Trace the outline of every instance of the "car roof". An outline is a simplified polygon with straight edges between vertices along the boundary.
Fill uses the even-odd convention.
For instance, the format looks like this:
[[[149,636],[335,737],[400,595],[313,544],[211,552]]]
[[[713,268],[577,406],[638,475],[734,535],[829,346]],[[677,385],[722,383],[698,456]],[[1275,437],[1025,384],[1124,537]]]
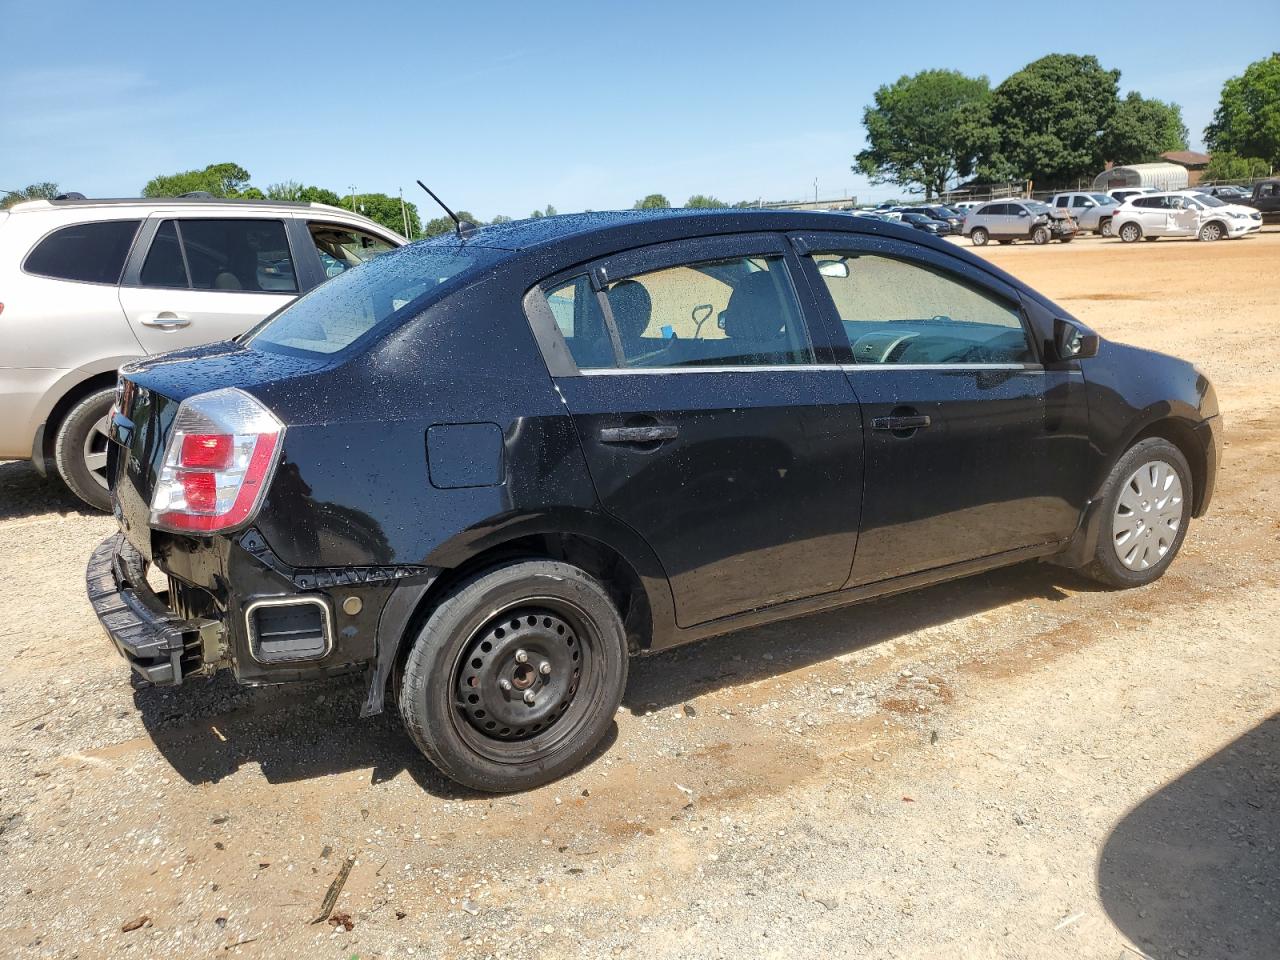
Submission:
[[[7,209],[12,213],[32,213],[41,211],[87,209],[98,207],[118,209],[132,207],[152,209],[182,207],[206,207],[220,210],[239,209],[272,210],[319,210],[329,213],[336,213],[372,222],[368,217],[344,208],[316,202],[204,197],[179,197],[175,198],[112,198],[38,199],[20,202]]]
[[[465,244],[520,251],[587,236],[603,238],[610,235],[625,237],[629,246],[706,234],[798,230],[840,230],[856,232],[873,232],[869,218],[853,217],[839,211],[806,211],[751,208],[733,208],[723,210],[683,209],[597,211],[535,218],[486,226],[466,234]],[[428,242],[456,243],[458,238],[452,233]]]

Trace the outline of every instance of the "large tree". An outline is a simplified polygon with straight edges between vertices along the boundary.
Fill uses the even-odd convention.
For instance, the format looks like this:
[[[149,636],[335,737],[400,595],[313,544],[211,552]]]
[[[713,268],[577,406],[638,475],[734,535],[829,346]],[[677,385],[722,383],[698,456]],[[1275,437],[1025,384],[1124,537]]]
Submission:
[[[894,84],[882,86],[874,93],[875,104],[865,108],[863,117],[868,147],[857,154],[855,170],[866,174],[875,183],[893,183],[910,189],[923,188],[928,198],[945,191],[953,179],[971,174],[978,156],[991,146],[992,136],[987,113],[991,94],[987,77],[969,77],[956,71],[937,69],[900,77]]]
[[[18,203],[35,199],[51,199],[59,195],[61,191],[58,185],[52,182],[41,182],[31,184],[13,191],[2,191],[3,195],[0,199],[0,209],[6,209]]]
[[[1210,161],[1205,168],[1202,175],[1202,181],[1211,182],[1237,180],[1248,180],[1266,177],[1271,173],[1271,164],[1260,158],[1241,157],[1229,151],[1217,151],[1211,155]]]
[[[1106,130],[1104,147],[1107,159],[1117,164],[1128,164],[1157,161],[1162,153],[1187,149],[1188,134],[1179,105],[1142,97],[1140,93],[1131,90],[1117,105]]]
[[[193,192],[206,192],[221,198],[264,197],[262,193],[249,185],[250,174],[246,169],[234,163],[210,164],[202,170],[191,170],[169,175],[160,175],[149,181],[142,189],[143,197],[176,197]]]
[[[422,235],[422,226],[416,206],[408,201],[403,201],[403,212],[401,197],[380,193],[360,193],[355,196],[356,210],[387,228],[403,234],[405,230],[404,219],[407,213],[408,225],[408,239],[413,239]]]
[[[428,221],[422,228],[420,235],[424,237],[433,237],[453,232],[456,228],[454,221],[446,216],[442,216]],[[462,222],[469,222],[481,227],[484,222],[467,211],[461,210],[455,211]],[[508,222],[511,218],[506,218]]]
[[[1273,166],[1280,165],[1280,53],[1274,53],[1269,57],[1251,63],[1240,77],[1232,77],[1225,82],[1213,120],[1205,131],[1205,140],[1211,151],[1229,151],[1240,156],[1262,158]]]
[[[634,209],[662,209],[669,208],[671,205],[665,195],[658,193],[654,193],[646,196],[634,204]]]
[[[714,197],[707,195],[697,194],[690,197],[685,204],[685,208],[710,209],[718,209],[729,208],[729,204]]]
[[[1098,174],[1107,158],[1106,136],[1118,102],[1119,71],[1103,69],[1096,57],[1054,53],[1035,61],[1008,77],[992,92],[991,120],[999,137],[994,149],[984,157],[981,173],[991,179],[1032,180],[1039,189],[1068,186]]]

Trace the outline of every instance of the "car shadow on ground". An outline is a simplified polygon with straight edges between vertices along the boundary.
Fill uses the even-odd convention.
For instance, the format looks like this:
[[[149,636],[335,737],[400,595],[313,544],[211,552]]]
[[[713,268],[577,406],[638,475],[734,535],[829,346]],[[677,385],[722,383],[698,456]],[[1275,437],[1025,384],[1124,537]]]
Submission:
[[[1106,589],[1095,582],[1062,567],[1030,562],[795,620],[785,621],[713,638],[633,661],[624,705],[636,715],[681,703],[726,686],[747,684],[824,661],[910,633],[976,614],[1013,602],[1035,598],[1058,601],[1069,598],[1063,587],[1079,593]]]
[[[1134,944],[1151,956],[1231,957],[1235,960],[1273,960],[1280,949],[1280,712],[1144,800],[1118,823],[1103,847],[1098,868],[1099,895],[1110,918]]]
[[[0,462],[0,521],[20,519],[53,513],[64,514],[72,513],[87,516],[99,516],[103,515],[89,507],[72,494],[58,478],[42,478],[29,461]]]
[[[358,712],[366,690],[359,677],[260,688],[240,688],[226,671],[212,679],[193,679],[174,689],[135,684],[134,699],[150,737],[174,770],[191,784],[218,782],[248,764],[257,764],[269,783],[290,782],[371,767],[371,783],[385,782],[406,771],[428,793],[451,800],[478,797],[444,777],[415,748],[402,728],[393,704],[379,717],[361,719]],[[657,707],[683,703],[703,693],[783,673],[937,624],[1027,598],[1065,599],[1059,584],[1081,591],[1097,586],[1065,570],[1044,565],[1026,564],[890,598],[715,638],[663,654],[633,660],[623,705],[638,714]],[[587,762],[608,751],[617,736],[616,724]]]

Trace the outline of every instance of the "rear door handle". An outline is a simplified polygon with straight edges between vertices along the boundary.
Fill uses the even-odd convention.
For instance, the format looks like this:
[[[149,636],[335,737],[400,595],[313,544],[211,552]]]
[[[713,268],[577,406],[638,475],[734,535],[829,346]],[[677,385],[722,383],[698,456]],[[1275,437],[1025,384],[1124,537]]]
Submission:
[[[654,425],[650,426],[626,427],[614,427],[600,429],[599,440],[604,443],[649,443],[665,441],[675,439],[678,435],[678,427],[671,425]]]
[[[929,427],[932,419],[927,415],[912,415],[910,416],[893,416],[873,418],[872,423],[872,429],[880,431],[905,431]]]
[[[161,329],[176,329],[188,326],[191,322],[189,317],[169,311],[163,311],[151,316],[144,317],[140,321],[143,325]]]

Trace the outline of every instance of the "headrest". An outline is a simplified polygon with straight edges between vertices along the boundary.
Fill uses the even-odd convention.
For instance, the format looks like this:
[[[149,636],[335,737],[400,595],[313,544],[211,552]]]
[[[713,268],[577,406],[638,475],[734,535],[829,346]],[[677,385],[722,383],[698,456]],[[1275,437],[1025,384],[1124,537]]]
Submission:
[[[724,314],[724,328],[727,338],[749,340],[774,340],[781,334],[784,320],[773,278],[767,270],[746,275],[734,288]]]
[[[637,339],[643,336],[650,323],[652,307],[651,296],[643,284],[634,280],[623,280],[608,291],[608,299],[619,335],[624,341]]]

